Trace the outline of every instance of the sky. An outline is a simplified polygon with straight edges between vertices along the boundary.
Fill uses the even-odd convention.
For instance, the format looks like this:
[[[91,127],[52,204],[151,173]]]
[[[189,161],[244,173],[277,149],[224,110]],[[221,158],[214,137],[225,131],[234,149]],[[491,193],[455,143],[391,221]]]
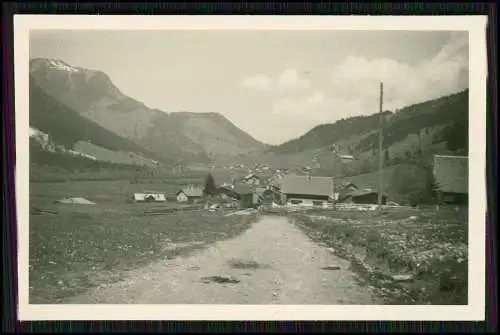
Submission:
[[[408,105],[455,93],[468,87],[469,52],[468,47],[468,32],[428,31],[231,31],[93,31],[48,30],[30,32],[30,58],[39,57],[59,59],[71,65],[105,72],[123,93],[151,107],[167,112],[189,111],[202,113],[217,112],[222,114],[237,126],[264,143],[278,144],[302,135],[317,125],[353,116],[374,114],[379,111],[380,81],[384,84],[384,110],[395,110]]]

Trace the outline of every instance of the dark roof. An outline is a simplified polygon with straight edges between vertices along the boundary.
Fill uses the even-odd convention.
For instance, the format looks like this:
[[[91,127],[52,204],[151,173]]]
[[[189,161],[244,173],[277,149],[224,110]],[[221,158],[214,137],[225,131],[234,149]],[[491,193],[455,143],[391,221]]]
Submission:
[[[344,191],[350,189],[348,188],[353,188],[358,189],[358,186],[351,182],[347,181],[344,181],[336,183],[336,191],[340,192],[341,193]]]
[[[358,197],[363,196],[374,194],[378,196],[378,191],[376,190],[354,190],[339,194],[338,202],[339,201],[341,201],[349,197],[353,197],[354,198]],[[381,195],[384,197],[388,197],[388,196],[385,192]]]
[[[305,176],[291,175],[287,175],[278,181],[281,192],[285,194],[317,195],[333,197],[333,179],[330,177]]]
[[[253,192],[253,188],[251,185],[243,184],[236,184],[232,190],[236,193],[240,195],[245,195],[252,194]]]
[[[345,182],[336,189],[337,190],[339,194],[338,199],[341,200],[349,196],[358,191],[358,187],[352,183],[350,182]]]
[[[460,193],[464,194],[468,193],[468,156],[447,156],[435,155],[434,160],[434,176],[438,189],[444,192],[455,193]]]
[[[353,197],[366,196],[364,195],[377,194],[378,196],[378,191],[374,190],[358,190],[349,194],[350,195]],[[382,193],[383,196],[386,197],[387,197],[387,195],[386,193]]]
[[[227,194],[232,194],[240,196],[243,195],[249,195],[253,193],[254,192],[254,188],[250,185],[244,184],[235,184],[234,187],[220,187],[219,190]]]

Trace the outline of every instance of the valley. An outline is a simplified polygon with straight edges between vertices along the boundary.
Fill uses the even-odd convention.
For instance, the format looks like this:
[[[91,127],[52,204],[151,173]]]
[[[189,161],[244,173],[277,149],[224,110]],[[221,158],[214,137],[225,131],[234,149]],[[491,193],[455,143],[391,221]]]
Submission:
[[[377,249],[380,241],[404,239],[410,228],[400,228],[401,222],[420,215],[433,232],[419,231],[423,236],[413,248],[432,248],[436,242],[431,239],[437,226],[426,221],[438,212],[452,228],[461,227],[457,235],[462,240],[466,234],[462,210],[411,209],[417,205],[427,206],[434,203],[432,170],[435,155],[468,155],[468,90],[422,103],[383,113],[383,148],[384,170],[378,171],[378,143],[379,115],[356,116],[317,126],[299,137],[278,145],[266,145],[240,129],[221,114],[155,110],[123,94],[103,72],[76,68],[60,60],[34,59],[30,65],[30,205],[31,209],[30,246],[30,298],[34,303],[145,300],[155,297],[156,301],[197,301],[200,297],[209,302],[218,301],[198,284],[186,284],[196,276],[213,272],[241,274],[221,254],[220,249],[241,256],[251,254],[264,263],[275,258],[273,271],[245,279],[248,283],[233,295],[219,293],[217,297],[229,301],[290,303],[300,290],[286,289],[291,285],[307,285],[310,294],[299,296],[298,302],[358,303],[380,301],[415,303],[464,303],[464,282],[447,291],[438,287],[430,273],[435,270],[445,281],[462,274],[466,263],[455,266],[456,260],[465,258],[462,245],[446,253],[446,263],[436,261],[437,253],[429,255],[429,269],[415,275],[417,282],[401,287],[391,279],[376,279],[357,263],[389,273],[419,266],[416,258],[402,265],[387,265],[383,262],[404,262],[396,255],[384,256],[387,250]],[[364,190],[377,189],[381,172],[384,191],[392,203],[399,207],[394,211],[370,214],[357,209],[334,212],[327,208],[298,212],[288,207],[288,219],[276,218],[275,203],[265,205],[266,216],[255,210],[240,214],[233,205],[222,208],[217,204],[226,201],[204,194],[192,211],[176,197],[188,185],[206,186],[209,172],[218,190],[246,179],[260,180],[257,188],[266,188],[287,175],[334,177],[333,193],[351,183]],[[321,282],[296,274],[302,263],[286,257],[296,244],[311,256],[311,271],[324,270],[328,262],[334,262],[333,270],[342,269],[341,275],[347,291],[342,293],[336,285],[326,285],[330,274],[321,271]],[[184,269],[173,274],[186,280],[179,288],[180,295],[167,290],[164,297],[142,287],[150,282],[139,276],[165,276],[165,267],[177,264]],[[166,195],[162,204],[140,204],[132,198],[145,192],[156,192]],[[94,206],[58,204],[58,199],[86,197]],[[379,236],[362,224],[379,220],[386,232]],[[218,256],[203,266],[185,266],[198,257]],[[378,253],[374,259],[356,256],[361,247]],[[280,283],[262,286],[258,278],[283,278]],[[123,296],[123,285],[129,285],[137,295]],[[339,221],[357,222],[356,226],[345,228]],[[445,295],[451,290],[459,296],[456,301]],[[260,246],[267,237],[267,250]],[[270,223],[274,228],[271,235],[267,228]],[[368,232],[373,240],[364,241]],[[415,294],[423,294],[421,299],[414,298]],[[332,241],[340,232],[343,237]]]
[[[362,185],[372,185],[378,181],[378,136],[379,114],[346,118],[333,123],[318,125],[303,135],[279,145],[268,145],[258,141],[218,113],[171,112],[152,109],[122,93],[105,73],[88,69],[76,68],[60,60],[32,59],[30,65],[30,127],[36,132],[42,133],[55,149],[47,150],[47,145],[37,137],[31,139],[31,181],[99,180],[184,180],[194,174],[196,183],[201,183],[209,169],[226,181],[240,178],[249,173],[255,173],[267,180],[278,173],[311,174],[318,176],[335,177],[344,180],[363,180]],[[451,95],[405,107],[395,111],[384,111],[383,136],[385,187],[395,198],[399,198],[397,182],[391,177],[395,171],[420,171],[416,174],[425,175],[431,168],[433,155],[467,155],[468,90]],[[331,152],[335,144],[335,155]]]

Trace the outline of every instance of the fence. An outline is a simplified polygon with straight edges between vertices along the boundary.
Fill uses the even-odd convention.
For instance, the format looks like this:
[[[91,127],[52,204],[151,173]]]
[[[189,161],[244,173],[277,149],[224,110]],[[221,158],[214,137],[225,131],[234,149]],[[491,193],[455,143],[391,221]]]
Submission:
[[[189,207],[183,207],[165,208],[161,208],[161,209],[157,208],[144,211],[144,215],[163,215],[176,214],[180,212],[191,211],[199,211],[203,210],[203,206],[187,206]]]
[[[311,207],[296,205],[280,206],[276,205],[272,206],[264,206],[263,209],[264,212],[270,214],[277,214],[284,215],[287,213],[299,212],[300,213],[312,213],[316,212],[328,215],[329,214],[333,215],[335,212],[352,210],[359,211],[365,211],[386,210],[394,210],[411,209],[411,206],[388,205],[384,205],[380,206],[373,204],[355,204],[339,203],[334,205],[329,202],[328,206],[317,206]]]

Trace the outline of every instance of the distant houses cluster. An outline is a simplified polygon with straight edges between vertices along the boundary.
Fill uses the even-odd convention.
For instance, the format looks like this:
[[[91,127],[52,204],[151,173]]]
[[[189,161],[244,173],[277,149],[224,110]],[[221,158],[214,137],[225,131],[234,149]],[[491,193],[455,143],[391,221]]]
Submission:
[[[278,195],[277,199],[279,204],[289,206],[320,207],[328,207],[333,203],[370,204],[378,204],[378,191],[367,189],[361,189],[351,183],[341,184],[336,186],[334,178],[328,177],[321,177],[308,175],[304,176],[294,175],[288,175],[273,183],[271,189]],[[382,200],[383,205],[387,202],[387,195],[383,195]]]
[[[65,148],[64,146],[53,143],[50,138],[49,135],[35,128],[31,127],[29,129],[29,137],[34,140],[40,145],[43,150],[54,153],[64,153],[72,156],[86,158],[92,160],[97,160],[96,157],[77,151]]]
[[[331,177],[314,176],[310,174],[303,175],[283,173],[277,169],[268,177],[263,177],[253,172],[239,178],[231,178],[224,176],[216,178],[216,195],[205,197],[203,186],[189,185],[180,189],[176,194],[176,201],[181,204],[218,203],[225,207],[254,208],[264,205],[270,205],[275,204],[280,206],[297,207],[327,208],[334,203],[343,204],[352,204],[373,205],[378,204],[379,198],[378,190],[357,185],[351,182],[340,182]],[[457,156],[435,156],[434,169],[434,175],[439,203],[461,204],[467,202],[468,192],[468,178],[467,157]],[[152,192],[146,193],[136,197],[137,201],[166,201],[166,197],[161,197]],[[380,199],[383,205],[391,203],[387,194],[383,192]]]
[[[75,144],[73,149],[67,149],[62,145],[53,143],[49,135],[31,126],[29,128],[29,137],[34,141],[45,151],[52,153],[61,153],[75,157],[79,157],[95,161],[103,161],[121,164],[131,164],[132,161],[134,165],[158,167],[160,162],[152,159],[146,158],[139,154],[130,152],[117,152],[96,146],[90,142],[90,139],[86,139]],[[91,147],[91,152],[95,154],[96,156],[88,154],[81,151],[86,151]],[[72,150],[76,148],[78,150]]]

